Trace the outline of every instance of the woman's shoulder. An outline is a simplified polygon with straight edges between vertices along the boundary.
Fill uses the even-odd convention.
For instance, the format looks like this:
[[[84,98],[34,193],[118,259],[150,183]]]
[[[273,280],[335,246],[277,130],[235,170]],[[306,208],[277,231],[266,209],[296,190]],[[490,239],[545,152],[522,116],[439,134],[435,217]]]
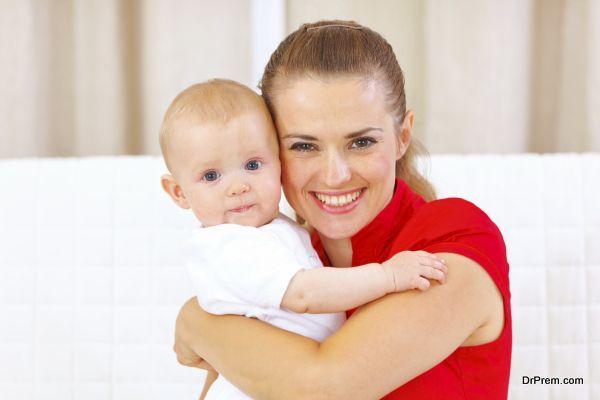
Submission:
[[[497,226],[487,214],[483,210],[473,203],[462,198],[445,198],[428,202],[417,208],[415,212],[407,223],[405,227],[421,230],[431,233],[446,235],[450,233],[479,233],[487,232],[501,237],[501,234]]]
[[[463,198],[452,197],[448,198],[438,199],[424,203],[421,207],[418,208],[416,214],[426,218],[434,216],[437,218],[444,216],[445,219],[453,219],[460,216],[474,219],[491,220],[483,210],[473,203]]]
[[[483,265],[485,269],[493,268],[500,271],[502,276],[508,273],[508,266],[506,258],[506,248],[501,232],[489,216],[480,208],[471,202],[461,198],[446,198],[425,203],[418,208],[396,237],[391,249],[392,253],[402,250],[425,250],[433,253],[440,252],[448,252],[460,254],[468,257]]]

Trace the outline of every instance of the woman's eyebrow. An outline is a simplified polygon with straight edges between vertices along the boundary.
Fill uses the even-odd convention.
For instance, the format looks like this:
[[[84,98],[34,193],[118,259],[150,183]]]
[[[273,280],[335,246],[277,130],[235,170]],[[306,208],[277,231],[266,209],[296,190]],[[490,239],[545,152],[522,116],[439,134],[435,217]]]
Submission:
[[[352,139],[360,136],[368,132],[373,130],[383,132],[383,129],[376,127],[367,127],[343,136],[347,139]],[[295,133],[291,133],[283,136],[281,139],[287,139],[292,138],[305,140],[310,141],[318,141],[318,138],[310,135]]]
[[[350,133],[345,136],[346,139],[352,139],[360,136],[370,131],[374,131],[372,130],[383,132],[383,129],[376,127],[367,127],[360,130]]]
[[[316,137],[308,135],[302,134],[291,133],[291,134],[284,135],[281,139],[288,139],[290,138],[301,139],[309,141],[316,141],[318,140]]]

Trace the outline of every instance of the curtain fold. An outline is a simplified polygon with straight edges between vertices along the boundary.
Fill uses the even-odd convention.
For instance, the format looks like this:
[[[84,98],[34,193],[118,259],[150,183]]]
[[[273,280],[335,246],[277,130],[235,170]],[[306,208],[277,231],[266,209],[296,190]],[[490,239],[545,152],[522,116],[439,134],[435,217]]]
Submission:
[[[213,77],[233,78],[256,89],[252,34],[252,25],[257,23],[252,0],[217,1],[213,0],[0,0],[0,157],[57,156],[108,154],[158,154],[156,136],[163,113],[173,97],[187,85]],[[600,152],[600,0],[405,0],[393,2],[385,0],[351,0],[322,2],[315,0],[283,0],[288,33],[304,22],[327,18],[352,19],[375,29],[390,41],[406,74],[408,106],[416,112],[415,134],[432,153]]]

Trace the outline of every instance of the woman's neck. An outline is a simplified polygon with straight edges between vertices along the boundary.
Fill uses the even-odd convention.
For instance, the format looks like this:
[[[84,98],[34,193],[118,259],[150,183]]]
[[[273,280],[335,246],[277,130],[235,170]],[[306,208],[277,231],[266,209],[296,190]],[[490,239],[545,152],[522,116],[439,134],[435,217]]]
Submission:
[[[340,239],[331,239],[320,235],[321,242],[329,260],[334,267],[350,267],[352,263],[352,256],[353,254],[351,240],[350,238]]]

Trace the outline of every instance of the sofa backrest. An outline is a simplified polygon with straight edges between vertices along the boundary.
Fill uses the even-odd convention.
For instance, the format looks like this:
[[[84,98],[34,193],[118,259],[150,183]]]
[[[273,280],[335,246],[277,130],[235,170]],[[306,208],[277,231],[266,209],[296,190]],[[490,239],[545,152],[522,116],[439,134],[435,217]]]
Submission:
[[[174,206],[160,188],[159,179],[165,169],[159,157],[140,156],[51,159],[0,160],[0,181],[3,185],[0,197],[0,399],[110,399],[180,399],[197,397],[203,381],[203,372],[178,365],[171,349],[175,316],[182,303],[194,294],[179,256],[179,246],[196,223],[191,214]],[[513,306],[514,341],[510,399],[600,398],[600,291],[594,290],[600,281],[600,154],[566,155],[515,155],[431,156],[428,175],[436,187],[439,197],[464,197],[481,207],[498,224],[507,242]],[[583,378],[583,384],[532,384],[535,376],[546,378]],[[291,208],[284,202],[281,207],[289,213]]]

